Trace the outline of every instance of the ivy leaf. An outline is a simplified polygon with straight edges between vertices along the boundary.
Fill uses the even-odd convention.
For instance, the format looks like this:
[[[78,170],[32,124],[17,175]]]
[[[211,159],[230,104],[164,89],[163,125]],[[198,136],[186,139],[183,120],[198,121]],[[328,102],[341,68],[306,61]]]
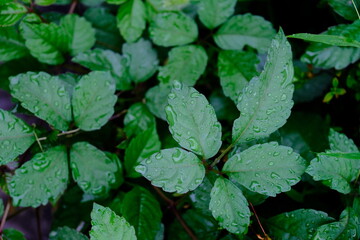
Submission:
[[[81,53],[72,59],[72,61],[80,64],[94,71],[109,71],[116,84],[116,90],[127,90],[131,89],[131,80],[128,72],[128,68],[129,62],[127,58],[123,57],[119,54],[109,50],[93,49],[95,50],[88,51]]]
[[[168,94],[170,93],[172,88],[171,85],[165,85],[161,84],[151,88],[147,91],[145,96],[146,100],[146,105],[151,113],[155,115],[157,117],[166,121],[166,117],[165,108],[168,104],[167,97],[168,99]]]
[[[74,14],[69,14],[62,18],[60,22],[60,26],[64,29],[64,31],[68,36],[68,44],[67,48],[72,56],[90,49],[95,43],[95,31],[87,20]]]
[[[158,67],[158,63],[157,53],[152,47],[151,42],[143,39],[141,39],[134,43],[128,43],[124,44],[122,48],[123,54],[129,57],[129,75],[133,82],[138,83],[143,82],[149,79],[156,71]]]
[[[25,45],[24,40],[17,31],[14,27],[1,27],[0,30],[0,61],[9,61],[14,59],[18,59],[28,55],[29,53]]]
[[[252,52],[238,51],[228,50],[226,51],[220,51],[218,58],[218,72],[220,79],[220,83],[223,89],[224,95],[231,98],[236,104],[240,94],[247,85],[250,80],[259,74],[256,69],[256,65],[260,62],[256,54]]]
[[[162,150],[143,161],[140,165],[136,167],[136,171],[142,174],[146,178],[151,181],[152,185],[160,187],[167,192],[176,192],[181,194],[196,189],[201,183],[205,175],[205,169],[200,160],[195,154],[186,151],[180,148],[171,148]]]
[[[161,67],[159,71],[158,78],[161,83],[166,84],[172,83],[176,80],[184,84],[189,86],[193,86],[199,78],[205,71],[208,59],[206,52],[203,47],[196,45],[189,45],[185,46],[182,46],[171,49],[169,53],[168,60],[165,66]]]
[[[35,137],[32,128],[20,119],[11,114],[11,113],[4,110],[0,109],[0,133],[1,131],[0,140],[0,165],[4,165],[12,161],[19,155],[25,152],[35,141]]]
[[[119,159],[115,158],[111,158],[101,151],[92,145],[86,142],[78,142],[72,146],[70,153],[70,165],[72,172],[73,178],[84,192],[90,194],[97,196],[102,196],[107,195],[111,188],[114,188],[119,186],[121,182],[121,167]]]
[[[170,131],[174,138],[179,144],[181,146],[193,152],[202,156],[206,159],[213,157],[217,153],[221,146],[221,126],[216,117],[214,109],[208,102],[204,95],[200,94],[198,91],[191,87],[183,86],[179,82],[175,82],[174,87],[168,97],[168,101],[169,105],[165,108],[167,120],[169,124]]]
[[[140,134],[142,132],[154,126],[155,126],[155,119],[144,104],[140,103],[135,103],[128,109],[127,113],[124,118],[124,129],[126,133],[127,136],[129,137]]]
[[[127,177],[136,178],[142,175],[136,172],[134,168],[138,165],[144,160],[148,158],[153,154],[161,150],[161,143],[158,135],[154,126],[149,128],[145,131],[140,133],[133,139],[131,141],[125,152],[125,157],[124,161],[125,167],[127,173]]]
[[[343,36],[339,36],[323,34],[316,34],[302,33],[298,33],[300,34],[295,34],[287,36],[289,38],[295,38],[304,40],[312,42],[316,42],[334,46],[345,47],[360,47],[360,42]]]
[[[263,71],[258,78],[253,78],[245,88],[239,97],[237,106],[241,113],[241,117],[235,120],[232,133],[233,137],[233,142],[238,142],[242,143],[266,137],[285,124],[293,104],[292,97],[294,89],[293,80],[294,70],[292,62],[292,58],[291,47],[281,29],[274,39],[268,53],[268,58]]]
[[[358,19],[358,17],[356,13],[356,11],[352,2],[353,1],[343,0],[326,0],[336,13],[348,20],[353,21]]]
[[[115,93],[115,85],[113,82],[109,72],[100,72],[96,71],[82,77],[76,86],[73,95],[72,101],[75,124],[82,130],[89,131],[100,129],[104,125],[105,125],[114,112],[114,106],[117,100]]]
[[[66,190],[69,175],[67,157],[67,152],[65,146],[57,146],[46,151],[46,152],[37,154],[29,161],[24,164],[15,171],[14,177],[13,175],[8,185],[11,198],[12,197],[14,206],[28,207],[30,206],[34,208],[48,203],[48,201],[55,201]]]
[[[247,232],[247,229],[250,223],[250,212],[246,198],[243,195],[240,189],[235,186],[232,182],[224,178],[219,177],[215,182],[214,186],[211,191],[211,198],[209,208],[211,210],[214,217],[219,223],[221,227],[226,228],[230,232],[236,234],[243,234]]]
[[[270,22],[267,21],[262,17],[249,14],[242,15],[238,15],[234,16],[224,23],[214,36],[214,40],[219,47],[225,50],[242,50],[246,44],[256,49],[260,52],[266,52],[269,46],[270,46],[271,40],[274,36],[275,32]]]
[[[144,3],[140,0],[129,0],[120,6],[117,15],[117,25],[119,29],[121,34],[127,42],[133,42],[137,40],[142,34],[146,26],[146,12]]]
[[[92,227],[90,231],[90,240],[118,239],[135,240],[137,239],[135,233],[134,227],[130,226],[130,224],[122,217],[117,216],[113,211],[106,207],[101,206],[95,203],[94,204],[93,209],[91,213],[91,221]]]
[[[135,228],[136,235],[139,240],[154,240],[155,236],[160,228],[162,213],[161,208],[159,203],[156,199],[150,192],[143,188],[139,187],[135,187],[129,192],[125,196],[122,202],[122,211],[123,217]]]
[[[294,152],[290,147],[280,146],[275,142],[255,145],[243,151],[232,156],[225,164],[223,170],[231,179],[244,186],[254,192],[274,197],[276,194],[290,190],[292,185],[294,185],[301,180],[301,175],[305,172],[306,166],[305,160],[298,154]]]
[[[330,217],[324,212],[318,211],[311,209],[301,209],[290,212],[283,213],[268,219],[267,224],[268,228],[270,231],[270,236],[275,239],[284,240],[311,239],[317,228],[324,224],[331,222],[334,219]]]
[[[155,19],[150,24],[149,32],[151,38],[156,45],[167,47],[173,46],[184,45],[192,42],[196,40],[198,36],[198,29],[196,24],[194,20],[185,14],[172,12],[163,13],[156,15]]]
[[[3,240],[26,240],[26,239],[23,233],[15,229],[9,228],[2,230],[2,236]]]
[[[0,27],[4,27],[13,25],[19,20],[28,12],[26,8],[26,7],[19,3],[13,2],[8,2],[10,3],[0,4]]]
[[[88,238],[84,235],[75,230],[65,226],[66,227],[63,227],[56,229],[56,231],[50,234],[50,240],[88,240]]]
[[[64,85],[57,77],[53,77],[45,72],[36,73],[32,72],[26,72],[28,73],[18,75],[10,78],[10,87],[12,96],[20,100],[22,106],[30,111],[40,118],[45,120],[51,124],[57,129],[65,131],[67,130],[72,119],[70,94],[66,90]]]
[[[334,129],[330,129],[329,136],[329,141],[331,150],[336,151],[347,153],[351,153],[351,152],[355,153],[360,151],[359,150],[351,138],[350,140],[346,135],[336,132]]]
[[[213,29],[225,22],[234,12],[235,10],[235,6],[237,2],[236,0],[204,0],[199,2],[198,11],[199,17],[201,21],[207,28],[212,29]]]

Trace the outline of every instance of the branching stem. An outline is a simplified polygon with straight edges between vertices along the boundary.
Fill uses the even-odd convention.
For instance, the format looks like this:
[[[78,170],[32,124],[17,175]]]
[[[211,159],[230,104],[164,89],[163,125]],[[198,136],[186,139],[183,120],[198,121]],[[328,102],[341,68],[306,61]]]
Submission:
[[[58,137],[72,134],[79,132],[81,130],[78,128],[76,129],[60,133],[57,135]],[[38,138],[36,139],[40,142],[41,141],[47,140],[47,137],[43,137],[42,138]],[[35,135],[36,135],[36,134],[34,131]]]

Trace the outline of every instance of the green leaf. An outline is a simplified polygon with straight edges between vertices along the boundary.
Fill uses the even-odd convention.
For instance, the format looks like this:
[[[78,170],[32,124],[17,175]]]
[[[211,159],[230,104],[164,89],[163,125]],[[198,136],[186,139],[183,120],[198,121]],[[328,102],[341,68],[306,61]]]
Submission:
[[[120,5],[126,2],[127,1],[129,0],[106,0],[107,3],[112,4]]]
[[[356,11],[353,4],[351,0],[326,0],[336,13],[348,20],[353,21],[358,19],[358,17],[356,13]]]
[[[274,39],[269,50],[266,64],[263,71],[258,78],[253,78],[245,88],[239,97],[237,106],[242,115],[234,122],[232,134],[233,136],[233,142],[248,142],[257,139],[263,138],[268,136],[286,123],[286,121],[290,114],[290,111],[293,105],[292,97],[294,89],[294,85],[292,84],[294,71],[292,59],[291,47],[281,29]]]
[[[50,236],[50,240],[88,240],[88,238],[84,235],[75,230],[65,226],[66,227],[62,227],[55,230],[55,232],[51,233]]]
[[[168,11],[178,11],[185,7],[189,2],[191,0],[147,0],[147,1],[155,10],[159,12]]]
[[[222,144],[221,137],[221,124],[217,121],[214,109],[208,102],[204,95],[201,94],[193,88],[182,85],[178,82],[174,82],[174,87],[168,97],[168,101],[169,105],[165,108],[167,120],[169,124],[170,131],[174,138],[179,144],[181,146],[193,152],[202,156],[207,160],[217,154]]]
[[[0,140],[0,165],[4,165],[12,161],[19,155],[23,153],[35,142],[35,137],[32,128],[20,119],[11,114],[11,113],[4,110],[0,109],[0,133],[1,131]]]
[[[151,113],[150,113],[145,105],[141,103],[135,103],[128,109],[127,113],[124,118],[124,129],[126,133],[127,136],[129,137],[140,134],[146,130],[155,126],[155,119]]]
[[[200,160],[195,154],[186,151],[180,148],[163,149],[159,152],[154,154],[149,158],[143,161],[140,165],[136,167],[136,171],[142,174],[146,178],[151,181],[152,185],[162,188],[164,191],[169,192],[185,193],[198,187],[202,182],[205,175],[205,169]]]
[[[360,47],[360,42],[353,39],[342,36],[329,35],[325,34],[316,34],[302,33],[298,33],[300,34],[295,34],[287,36],[289,38],[295,38],[304,40],[312,42],[316,42],[334,46],[345,47]]]
[[[161,84],[151,88],[147,91],[145,96],[146,100],[146,105],[151,113],[155,115],[157,117],[161,119],[166,121],[166,117],[165,108],[168,104],[167,97],[168,99],[168,95],[171,91],[171,85],[163,85]]]
[[[359,152],[359,151],[353,140],[348,138],[346,135],[339,133],[332,129],[330,129],[329,136],[329,141],[331,150],[336,151],[347,153],[351,153],[352,152],[354,153]]]
[[[2,5],[0,3],[0,27],[4,27],[13,25],[19,20],[28,12],[26,8],[26,7],[19,3],[14,2],[10,2]]]
[[[104,2],[106,1],[104,0],[81,0],[81,3],[85,5],[86,6],[92,7],[96,7],[100,5]],[[63,1],[65,0],[60,0]]]
[[[196,210],[197,211],[203,213],[203,214],[208,216],[212,216],[212,214],[210,210],[209,211],[210,195],[211,189],[212,189],[217,178],[217,176],[213,173],[208,172],[210,173],[207,173],[202,183],[193,191],[191,193],[189,196]]]
[[[267,224],[268,228],[270,231],[270,235],[273,239],[284,240],[300,240],[310,239],[313,235],[317,228],[324,224],[331,222],[333,219],[324,212],[318,211],[311,209],[301,209],[290,212],[283,213],[268,219]]]
[[[86,142],[78,142],[72,146],[70,153],[70,165],[72,172],[73,178],[84,192],[92,195],[99,196],[107,195],[111,188],[115,188],[119,186],[122,175],[120,171],[121,169],[120,163],[119,159],[115,158],[111,158],[101,151],[92,145]]]
[[[67,158],[67,152],[65,146],[57,146],[46,151],[46,152],[37,154],[29,161],[16,170],[10,181],[8,186],[9,188],[10,196],[12,197],[14,206],[28,207],[30,206],[34,208],[46,204],[50,201],[56,201],[60,195],[64,192],[67,186],[69,174]]]
[[[151,38],[156,45],[167,47],[173,46],[184,45],[192,42],[196,40],[198,36],[198,29],[196,24],[194,20],[185,14],[172,12],[163,13],[156,15],[155,19],[150,24],[149,32]]]
[[[55,3],[57,1],[55,0],[35,0],[35,4],[37,5],[44,6],[48,6]]]
[[[123,217],[135,228],[136,235],[139,240],[154,240],[155,236],[160,228],[162,213],[161,208],[159,203],[156,199],[150,192],[143,188],[139,187],[134,187],[130,192],[126,193],[122,203],[122,211]]]
[[[189,45],[185,46],[182,46],[171,49],[169,53],[168,60],[165,66],[161,67],[159,71],[158,78],[161,83],[166,84],[172,83],[176,80],[184,84],[189,86],[193,86],[199,78],[205,71],[208,60],[208,57],[203,47],[196,45]]]
[[[201,21],[207,28],[212,29],[213,29],[225,22],[230,16],[232,16],[235,10],[235,6],[237,2],[237,0],[203,0],[199,2],[198,11],[199,17]]]
[[[32,72],[26,72],[28,73],[18,75],[10,78],[10,87],[13,98],[14,97],[21,101],[21,105],[33,113],[40,118],[45,120],[58,129],[65,131],[67,130],[72,119],[70,94],[66,90],[64,85],[57,77],[53,77],[45,72],[36,73]]]
[[[270,22],[267,21],[262,17],[249,14],[242,15],[238,15],[234,16],[224,23],[214,36],[214,40],[219,47],[225,50],[242,50],[246,44],[256,49],[260,52],[266,52],[271,43],[271,39],[275,36],[275,32]]]
[[[106,207],[103,207],[95,203],[94,204],[93,209],[91,213],[91,221],[92,227],[90,231],[90,240],[118,239],[135,240],[137,239],[135,233],[134,227],[130,226],[130,224],[122,217],[117,216],[113,211]]]
[[[280,146],[275,142],[255,145],[239,153],[232,156],[225,164],[223,170],[231,179],[251,190],[251,191],[270,196],[275,196],[276,194],[290,190],[292,185],[294,185],[301,180],[301,175],[305,172],[306,166],[305,160],[298,154],[294,152],[290,147]]]
[[[236,234],[243,234],[247,232],[247,229],[250,223],[250,212],[246,198],[243,195],[240,189],[235,186],[232,182],[224,178],[219,177],[215,182],[214,186],[211,191],[211,198],[209,208],[212,212],[215,219],[219,222],[220,226],[224,228],[230,232]]]
[[[24,41],[20,35],[14,27],[3,27],[1,28],[0,29],[0,61],[8,61],[21,58],[29,54],[29,53],[25,45]]]
[[[94,71],[109,71],[116,84],[116,90],[127,90],[131,89],[131,80],[128,71],[129,60],[121,55],[110,50],[93,49],[95,50],[88,51],[81,53],[72,59],[72,61],[80,64]]]
[[[140,38],[146,26],[146,12],[144,3],[140,0],[129,0],[120,6],[117,15],[117,25],[119,29],[121,34],[127,42],[133,42]]]
[[[323,153],[317,154],[317,158],[313,159],[310,164],[306,171],[309,174],[313,177],[315,181],[321,180],[324,184],[337,191],[341,193],[346,194],[350,193],[351,189],[350,183],[355,180],[359,172],[360,168],[360,158],[355,159],[350,156],[347,156],[347,154],[342,154],[342,156],[332,156],[329,154]]]
[[[158,63],[157,53],[152,47],[151,42],[143,39],[141,39],[134,43],[127,43],[123,45],[122,50],[123,54],[129,58],[129,75],[133,82],[138,83],[143,82],[149,79],[156,71],[158,67]]]
[[[68,37],[68,44],[67,48],[70,52],[71,55],[75,55],[79,53],[83,52],[92,48],[95,43],[95,31],[87,20],[74,14],[70,14],[62,18],[60,22],[60,25],[64,30]]]
[[[96,71],[82,77],[75,88],[72,99],[73,113],[76,126],[85,131],[90,131],[100,129],[104,125],[105,125],[114,112],[114,106],[117,100],[115,93],[115,85],[113,82],[109,72],[100,72]]]
[[[0,201],[0,217],[1,219],[4,213],[4,204],[2,198]]]
[[[125,157],[124,161],[125,167],[127,173],[127,177],[136,178],[142,175],[136,172],[134,168],[138,165],[144,160],[148,158],[153,154],[161,150],[161,143],[158,135],[154,125],[154,127],[149,128],[145,131],[140,133],[133,139],[131,141],[129,145],[125,151]]]
[[[3,240],[26,240],[26,239],[23,233],[15,229],[9,228],[3,230],[2,235]]]
[[[218,58],[218,74],[220,78],[220,83],[222,87],[225,96],[230,97],[236,104],[240,94],[243,90],[243,88],[247,86],[249,81],[254,77],[258,75],[256,68],[256,65],[260,62],[256,54],[252,52],[238,51],[229,50],[227,51],[220,51]]]

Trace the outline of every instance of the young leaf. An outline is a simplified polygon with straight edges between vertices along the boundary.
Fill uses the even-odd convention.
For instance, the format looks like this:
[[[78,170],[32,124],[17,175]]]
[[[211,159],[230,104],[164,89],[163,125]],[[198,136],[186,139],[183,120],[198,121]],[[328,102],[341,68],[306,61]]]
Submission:
[[[180,148],[173,148],[169,149],[166,149],[154,154],[147,159],[143,161],[140,165],[136,167],[136,171],[142,174],[146,178],[151,181],[152,185],[162,188],[164,191],[169,192],[185,193],[198,187],[201,183],[205,175],[205,169],[200,160],[195,154],[186,151]]]
[[[32,129],[24,122],[20,119],[11,114],[11,113],[4,110],[0,109],[0,150],[1,148],[0,155],[0,165],[4,165],[12,161],[19,155],[25,152],[35,141],[35,137]]]
[[[268,228],[270,231],[270,236],[275,239],[312,239],[312,237],[317,228],[324,224],[330,223],[333,219],[324,212],[318,211],[311,209],[301,209],[290,212],[283,213],[268,219],[267,224]]]
[[[141,39],[134,43],[128,43],[124,44],[122,48],[123,54],[129,58],[129,75],[133,82],[138,83],[143,82],[149,79],[156,71],[158,67],[158,62],[157,53],[152,47],[151,42],[143,39]]]
[[[213,29],[220,25],[224,22],[232,15],[233,15],[237,1],[235,0],[203,0],[199,2],[198,11],[199,17],[201,21],[207,28],[212,29]]]
[[[114,106],[117,100],[115,93],[115,85],[111,77],[109,72],[100,72],[96,71],[82,77],[75,88],[72,100],[74,118],[76,126],[85,131],[90,131],[100,129],[104,125],[105,125],[114,112]]]
[[[126,133],[127,136],[129,137],[140,134],[146,130],[155,126],[155,119],[151,113],[150,113],[145,105],[141,103],[135,103],[128,109],[127,113],[124,118],[124,129]]]
[[[294,71],[292,59],[291,47],[281,29],[274,39],[268,53],[268,58],[264,70],[258,78],[253,78],[245,88],[239,97],[237,106],[242,115],[234,122],[232,134],[233,136],[233,142],[246,142],[266,137],[285,124],[293,104],[292,97],[294,89],[294,85],[292,84]]]
[[[335,12],[346,19],[347,20],[353,21],[358,19],[358,17],[356,13],[356,11],[353,4],[351,0],[327,0],[328,4],[332,7]],[[358,7],[360,6],[355,6]]]
[[[27,11],[26,7],[19,3],[15,2],[10,2],[2,5],[0,3],[0,27],[4,27],[13,25],[24,16],[27,12]]]
[[[117,25],[119,29],[121,34],[127,42],[133,42],[137,40],[142,34],[146,26],[146,14],[145,7],[144,3],[140,0],[129,0],[120,6],[117,15]]]
[[[72,61],[80,64],[94,71],[109,71],[116,84],[116,90],[127,90],[131,89],[131,80],[128,72],[128,68],[129,62],[127,58],[123,57],[119,54],[109,50],[93,49],[95,50],[88,51],[81,53],[72,59]]]
[[[36,73],[32,72],[26,72],[28,73],[18,75],[10,78],[10,87],[13,98],[14,97],[21,101],[21,105],[33,113],[40,118],[45,120],[55,127],[57,129],[65,131],[67,130],[72,119],[70,94],[66,90],[64,85],[57,77],[53,77],[45,72]]]
[[[168,95],[171,91],[171,85],[166,85],[160,84],[148,90],[145,97],[146,99],[146,105],[151,113],[155,115],[157,117],[166,121],[166,117],[165,108],[168,104]]]
[[[215,41],[219,47],[225,50],[242,50],[246,44],[256,49],[260,52],[266,52],[269,46],[270,46],[271,40],[274,36],[275,32],[270,22],[259,16],[255,16],[250,14],[246,14],[242,15],[238,15],[234,16],[224,23],[214,36]]]
[[[222,143],[221,138],[221,124],[217,121],[214,109],[208,102],[204,95],[201,94],[193,88],[182,85],[178,82],[174,82],[174,87],[168,97],[168,101],[169,105],[165,108],[167,120],[169,124],[170,131],[174,138],[179,144],[181,146],[193,152],[202,156],[206,159],[213,157],[217,153],[220,148]]]
[[[56,229],[56,231],[50,234],[50,240],[88,240],[88,238],[86,236],[75,230],[65,226],[66,227],[63,227]]]
[[[136,235],[139,240],[154,240],[155,236],[157,232],[160,228],[162,213],[161,208],[159,203],[156,199],[150,192],[143,188],[139,187],[134,187],[130,192],[126,193],[124,198],[122,202],[122,213],[124,218],[134,227]]]
[[[243,195],[240,189],[235,186],[232,182],[224,178],[219,177],[215,182],[214,186],[211,191],[211,198],[209,208],[211,210],[214,217],[219,223],[221,227],[226,228],[230,232],[236,234],[243,234],[247,232],[248,225],[250,224],[250,212],[246,198]]]
[[[120,179],[122,176],[120,170],[121,168],[119,159],[115,158],[109,158],[106,154],[87,142],[78,142],[72,146],[70,153],[70,165],[72,172],[73,179],[77,182],[80,188],[86,193],[91,194],[97,196],[102,196],[107,194],[110,190],[112,188],[118,187],[120,183]]]
[[[174,48],[170,50],[168,60],[165,66],[161,67],[159,71],[158,78],[161,83],[166,84],[172,84],[176,80],[188,86],[193,86],[199,78],[205,71],[208,59],[206,52],[203,47],[196,45],[188,45]]]
[[[347,138],[347,136],[343,134],[339,133],[332,129],[330,129],[329,137],[329,141],[331,150],[345,153],[349,153],[353,152],[354,153],[359,152],[359,151],[352,139]]]
[[[1,27],[0,30],[0,61],[4,61],[2,62],[9,61],[15,59],[21,58],[29,54],[29,53],[25,45],[24,40],[17,31],[14,27]]]
[[[198,29],[196,24],[194,20],[188,16],[182,13],[169,12],[167,13],[161,13],[155,16],[155,20],[151,22],[149,30],[151,38],[156,45],[167,47],[173,46],[184,45],[192,42],[196,40],[198,36]]]
[[[249,81],[254,77],[258,75],[256,68],[256,65],[260,62],[256,54],[251,52],[239,51],[233,51],[229,50],[227,51],[220,51],[218,58],[218,73],[220,78],[220,82],[225,96],[230,97],[236,104],[240,94],[245,86],[247,86]]]
[[[24,164],[15,171],[14,177],[13,175],[8,185],[11,198],[12,197],[14,206],[28,207],[30,206],[34,208],[48,203],[48,201],[55,201],[63,193],[67,186],[69,175],[67,157],[67,152],[65,146],[57,146],[46,151],[46,152],[37,154],[29,161]]]
[[[26,240],[26,239],[23,233],[15,229],[9,228],[3,230],[2,235],[3,240]]]
[[[300,34],[295,34],[287,36],[289,38],[295,38],[304,40],[308,41],[321,43],[334,46],[345,47],[360,47],[360,42],[353,39],[342,36],[329,35],[325,34],[316,34],[302,33],[298,33]]]
[[[233,155],[225,164],[223,170],[231,179],[251,190],[251,191],[270,196],[275,196],[276,194],[290,190],[292,186],[301,180],[301,175],[305,172],[306,166],[305,160],[298,154],[294,152],[290,147],[280,146],[275,142],[268,143],[255,145],[238,154]]]
[[[134,228],[122,217],[117,216],[113,211],[106,207],[103,207],[95,203],[94,204],[93,209],[91,213],[91,221],[92,227],[90,231],[90,240],[118,239],[134,240],[138,239],[136,237]]]

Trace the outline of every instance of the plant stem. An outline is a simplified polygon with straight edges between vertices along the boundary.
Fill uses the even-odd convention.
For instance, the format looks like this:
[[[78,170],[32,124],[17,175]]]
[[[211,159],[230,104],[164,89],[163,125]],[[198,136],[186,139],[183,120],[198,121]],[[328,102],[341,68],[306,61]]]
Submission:
[[[1,235],[3,230],[3,229],[5,225],[5,223],[7,219],[7,217],[9,213],[11,205],[11,200],[9,197],[9,200],[7,202],[3,216],[2,221],[1,219],[0,230]]]
[[[81,130],[78,128],[76,129],[60,133],[56,136],[60,137],[58,136],[63,136],[73,134],[78,132]],[[41,137],[43,138],[39,138],[36,140],[41,141],[47,140],[47,137]]]
[[[268,236],[265,231],[260,221],[260,219],[259,219],[254,207],[250,201],[249,204],[251,207],[253,212],[260,227],[265,237],[269,237]]]
[[[68,14],[70,14],[74,13],[76,7],[78,2],[77,0],[73,0],[71,4],[70,8],[68,12]]]
[[[124,110],[119,113],[113,115],[109,120],[110,121],[111,121],[120,117],[126,113],[127,113],[128,110],[126,109]]]
[[[354,7],[359,19],[360,19],[360,15],[354,0],[352,0],[352,3]]]
[[[214,167],[217,163],[219,163],[222,158],[234,147],[234,143],[231,144],[224,150],[220,156],[216,158],[212,164],[211,163],[210,167]]]
[[[35,129],[34,130],[34,135],[39,146],[42,152],[44,152],[44,151],[41,144],[40,140],[37,135]]]

